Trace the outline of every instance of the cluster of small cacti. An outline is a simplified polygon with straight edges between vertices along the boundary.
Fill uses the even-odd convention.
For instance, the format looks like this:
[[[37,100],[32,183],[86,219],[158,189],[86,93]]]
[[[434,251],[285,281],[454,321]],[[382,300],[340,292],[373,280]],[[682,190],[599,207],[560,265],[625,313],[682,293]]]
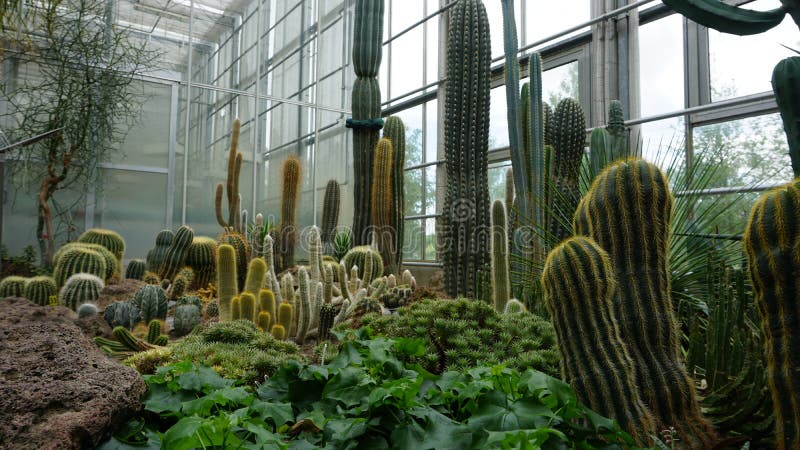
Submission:
[[[174,233],[170,229],[166,229],[159,232],[156,237],[155,247],[148,252],[146,258],[146,270],[152,272],[156,273],[159,271],[165,255],[171,244],[174,237]]]
[[[161,287],[153,285],[144,285],[137,290],[133,299],[133,304],[139,309],[141,321],[148,323],[154,319],[158,319],[162,320],[166,319],[168,308],[168,303],[166,294]]]
[[[397,287],[389,288],[388,291],[379,298],[381,302],[386,308],[393,309],[408,305],[413,291],[410,287],[398,286]]]
[[[104,287],[104,283],[101,278],[89,273],[76,273],[68,278],[60,290],[58,295],[60,304],[76,312],[78,307],[85,303],[93,303],[97,302]]]
[[[139,259],[132,259],[128,264],[126,268],[125,279],[142,280],[146,271],[146,261]]]
[[[160,268],[158,273],[161,278],[171,280],[184,266],[189,247],[192,243],[194,238],[194,231],[189,227],[184,225],[179,228],[165,254]]]
[[[216,217],[219,224],[224,230],[240,230],[239,222],[241,217],[239,210],[241,205],[241,197],[239,191],[239,178],[243,161],[243,156],[238,150],[238,146],[241,124],[239,119],[235,119],[232,125],[230,146],[227,164],[227,177],[225,185],[221,182],[216,186],[215,199],[215,207]],[[222,207],[223,191],[227,194],[228,213],[227,221],[224,216]]]
[[[71,257],[71,251],[77,248],[92,250],[100,254],[104,260],[105,266],[105,271],[102,275],[98,275],[105,281],[109,280],[120,272],[119,263],[114,254],[104,246],[98,244],[74,242],[63,245],[57,252],[56,252],[53,259],[54,265],[58,265],[65,254],[67,258]]]
[[[250,251],[246,236],[236,231],[227,231],[220,234],[217,239],[217,245],[226,244],[232,246],[235,252],[235,260],[237,271],[237,289],[242,290],[244,286],[249,258]]]
[[[108,250],[113,254],[117,261],[117,268],[121,270],[123,257],[125,250],[125,241],[119,234],[111,230],[96,228],[87,230],[78,237],[77,242],[100,245]]]

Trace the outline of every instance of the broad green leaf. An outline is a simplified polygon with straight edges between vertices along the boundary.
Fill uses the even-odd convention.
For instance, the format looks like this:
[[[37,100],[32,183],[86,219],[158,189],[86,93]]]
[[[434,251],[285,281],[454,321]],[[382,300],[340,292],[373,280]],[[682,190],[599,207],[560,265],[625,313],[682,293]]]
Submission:
[[[178,382],[181,388],[190,391],[197,391],[210,392],[214,390],[223,388],[232,385],[234,381],[225,379],[210,367],[205,366],[201,366],[182,374],[178,378]]]
[[[394,347],[399,353],[410,356],[415,356],[417,357],[424,356],[427,350],[426,349],[425,340],[414,338],[399,338],[394,341]]]
[[[347,407],[353,407],[362,403],[369,395],[375,384],[374,380],[361,368],[353,367],[348,367],[338,372],[325,386],[322,393],[323,398],[328,399],[337,400],[343,403]]]
[[[257,400],[249,407],[252,414],[260,418],[266,422],[271,422],[276,428],[286,423],[295,421],[291,403],[266,402]]]
[[[165,384],[154,384],[149,387],[148,393],[143,401],[144,409],[158,414],[169,413],[173,415],[179,415],[181,408],[181,404],[196,397],[190,393],[185,391],[172,392]]]
[[[352,342],[345,342],[340,346],[339,352],[327,366],[330,368],[344,368],[353,365],[362,365],[363,359],[356,345]]]
[[[228,387],[211,392],[205,396],[186,402],[182,404],[181,412],[185,415],[193,415],[208,416],[215,407],[230,407],[240,405],[246,405],[252,402],[253,396],[246,387]]]

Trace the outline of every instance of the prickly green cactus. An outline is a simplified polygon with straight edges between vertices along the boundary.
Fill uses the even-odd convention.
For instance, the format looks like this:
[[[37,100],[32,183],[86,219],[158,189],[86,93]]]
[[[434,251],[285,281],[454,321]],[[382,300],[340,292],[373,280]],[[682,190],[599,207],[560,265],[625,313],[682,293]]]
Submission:
[[[378,141],[375,149],[373,169],[374,171],[371,197],[371,229],[376,235],[376,244],[385,265],[385,270],[394,271],[396,266],[394,262],[396,251],[393,234],[391,228],[393,211],[392,207],[393,191],[392,175],[393,171],[393,152],[392,143],[388,138],[383,138]]]
[[[407,306],[413,292],[410,287],[399,287],[388,288],[388,291],[379,297],[380,302],[387,308],[391,309],[395,309],[403,306]]]
[[[405,126],[401,119],[396,116],[390,116],[386,119],[383,131],[383,137],[391,140],[393,151],[392,178],[392,195],[391,210],[392,214],[389,231],[392,235],[392,240],[395,249],[394,256],[394,272],[402,266],[402,253],[404,234],[404,203],[405,153],[406,145]]]
[[[791,13],[796,23],[800,24],[796,2],[785,1],[781,7],[765,11],[754,10],[727,4],[720,0],[667,0],[663,2],[671,9],[704,26],[715,29],[721,32],[739,35],[750,35],[764,32],[780,24],[787,13]]]
[[[486,265],[488,258],[489,241],[488,234],[484,232],[489,226],[488,164],[487,160],[490,98],[489,92],[491,55],[490,50],[489,23],[483,3],[479,0],[459,0],[450,11],[449,35],[447,46],[447,71],[444,142],[447,174],[447,188],[445,198],[446,211],[440,219],[444,246],[442,254],[445,271],[445,289],[450,296],[462,295],[473,296],[475,289],[475,273]]]
[[[285,340],[286,338],[286,328],[282,325],[278,323],[273,325],[270,332],[273,338],[277,340]]]
[[[84,303],[79,306],[77,310],[78,318],[81,319],[89,317],[96,317],[98,313],[98,308],[96,304],[90,303]]]
[[[359,301],[356,305],[351,314],[351,316],[355,317],[359,317],[369,313],[382,314],[383,309],[380,302],[370,297],[366,297]]]
[[[242,319],[241,298],[238,296],[232,299],[230,308],[231,312],[231,320],[233,321]]]
[[[112,328],[120,326],[130,330],[139,321],[140,315],[139,309],[131,302],[115,302],[106,307],[104,314],[104,319]]]
[[[309,260],[309,265],[311,286],[309,291],[312,299],[316,297],[316,288],[318,282],[322,281],[322,246],[320,238],[320,233],[318,227],[311,227],[308,236]]]
[[[602,128],[593,128],[590,139],[589,162],[592,174],[599,174],[606,165],[611,162],[610,155],[612,146],[611,141],[611,137],[608,131]]]
[[[260,292],[264,285],[266,279],[267,269],[265,261],[261,258],[253,258],[250,262],[248,268],[244,291],[256,295]]]
[[[578,175],[584,152],[585,134],[585,118],[580,104],[572,98],[565,98],[560,101],[554,113],[554,134],[555,140],[553,149],[551,189],[549,190],[550,210],[547,219],[549,232],[557,243],[570,236],[569,218],[576,208],[580,198],[578,187]]]
[[[149,322],[148,331],[146,339],[147,342],[153,344],[156,342],[161,334],[162,326],[160,320],[155,319]]]
[[[88,229],[78,237],[77,242],[93,244],[98,244],[109,250],[115,257],[117,261],[118,267],[122,267],[122,261],[125,250],[125,241],[119,234],[111,230],[96,228]]]
[[[505,309],[506,304],[510,297],[509,262],[507,242],[508,243],[506,224],[506,212],[502,200],[495,200],[492,206],[491,217],[491,228],[492,232],[491,243],[491,262],[492,292],[493,304],[496,311],[501,312]]]
[[[201,323],[202,319],[200,310],[196,305],[186,304],[185,305],[177,306],[174,313],[173,329],[178,336],[183,336],[190,333],[195,327]]]
[[[267,277],[266,284],[268,289],[272,290],[276,300],[276,305],[282,302],[283,298],[279,281],[276,274],[274,252],[273,248],[274,240],[268,233],[264,238],[263,245],[263,252],[265,261],[267,265]]]
[[[263,240],[264,230],[263,215],[259,213],[254,217],[254,221],[252,227],[248,233],[250,240],[249,244],[251,252],[251,257],[263,257]]]
[[[797,275],[800,271],[800,181],[796,178],[793,182],[764,194],[753,206],[743,240],[750,276],[761,321],[761,328],[764,338],[764,351],[766,355],[769,387],[771,392],[776,423],[776,441],[778,450],[800,449],[800,411],[797,406],[800,402],[800,352],[797,293],[800,289]]]
[[[19,276],[12,276],[14,275],[3,278],[0,282],[0,299],[7,297],[24,297],[26,278]]]
[[[249,292],[244,292],[239,296],[240,302],[240,308],[241,314],[240,318],[243,319],[248,320],[255,323],[257,318],[256,313],[257,315],[256,305],[257,305],[255,296]]]
[[[231,245],[223,244],[218,247],[217,254],[217,281],[216,285],[219,302],[220,321],[227,321],[233,320],[231,317],[231,305],[232,299],[238,295],[236,254],[234,249]]]
[[[412,290],[417,288],[417,284],[416,280],[411,271],[407,269],[402,272],[401,278],[402,284],[407,286],[411,288]]]
[[[240,199],[239,194],[239,177],[243,160],[243,156],[238,150],[238,144],[241,124],[239,119],[235,119],[232,125],[230,146],[227,164],[227,175],[226,184],[220,183],[216,186],[215,201],[215,208],[217,221],[223,229],[228,230],[233,229],[238,218],[239,203]],[[227,195],[227,219],[226,221],[222,206],[223,190]]]
[[[631,434],[638,445],[644,447],[651,445],[651,437],[659,431],[640,395],[634,364],[628,351],[628,344],[622,340],[614,313],[613,302],[617,287],[616,280],[608,254],[593,241],[584,237],[576,237],[563,242],[548,255],[543,271],[542,279],[548,308],[557,334],[561,359],[562,372],[572,385],[579,400],[601,414],[616,420],[622,429]]]
[[[277,318],[276,311],[276,299],[273,291],[268,289],[263,289],[259,291],[259,296],[258,300],[259,306],[258,310],[261,312],[267,312],[270,316],[271,319]],[[270,329],[268,328],[264,328],[265,331]]]
[[[543,112],[544,134],[544,145],[552,147],[555,141],[555,124],[554,115],[552,107],[548,104],[543,102],[542,105]],[[546,170],[545,173],[549,173]]]
[[[209,283],[215,282],[216,272],[216,254],[217,242],[210,237],[196,236],[193,240],[187,252],[185,264],[193,269],[195,275],[190,286],[194,289],[206,288]]]
[[[176,307],[186,305],[193,305],[198,307],[198,309],[202,311],[203,305],[202,299],[195,295],[186,295],[188,296],[183,296],[177,299],[176,303]]]
[[[265,311],[260,311],[257,316],[256,322],[255,322],[259,329],[265,332],[270,331],[272,323],[272,317],[269,312]]]
[[[277,320],[278,324],[282,326],[285,330],[289,330],[293,321],[294,312],[291,304],[285,303],[281,303],[278,308],[278,313]]]
[[[123,327],[119,326],[113,329],[112,334],[118,341],[131,351],[137,352],[150,350],[154,348],[153,344],[147,342],[134,336],[130,331]]]
[[[670,294],[670,277],[668,267],[668,253],[673,202],[666,178],[656,166],[639,159],[632,159],[618,162],[608,167],[597,177],[576,211],[574,220],[575,234],[591,237],[609,255],[619,286],[614,303],[614,315],[619,324],[622,340],[628,343],[642,397],[651,410],[658,429],[674,427],[682,443],[692,448],[710,448],[717,438],[711,426],[701,414],[692,382],[680,353],[677,323]]]
[[[128,264],[126,268],[125,279],[142,280],[145,272],[146,266],[146,261],[139,259],[132,259]]]
[[[94,303],[98,301],[101,292],[105,286],[101,278],[88,273],[77,273],[69,277],[59,292],[59,303],[75,311],[82,303]]]
[[[71,249],[81,248],[95,251],[101,255],[105,263],[105,273],[102,275],[97,275],[105,280],[109,280],[120,273],[119,263],[113,253],[101,245],[88,243],[72,242],[64,245],[56,252],[53,259],[54,265],[58,263],[64,254],[69,254]]]
[[[25,280],[24,288],[24,297],[40,306],[44,306],[48,305],[50,296],[56,295],[58,291],[54,279],[48,276],[36,276]],[[6,281],[0,282],[0,298],[7,296],[3,294],[3,283]]]
[[[133,302],[140,311],[140,320],[148,324],[154,319],[165,320],[168,307],[168,303],[166,295],[164,291],[161,287],[152,285],[146,285],[139,288],[136,292],[134,296]]]
[[[218,245],[225,244],[231,245],[235,249],[237,273],[237,287],[239,291],[243,291],[246,279],[247,267],[249,259],[249,248],[246,237],[241,233],[234,231],[227,231],[220,234],[217,239]]]
[[[310,289],[310,282],[308,273],[305,267],[301,267],[298,271],[298,277],[299,297],[298,308],[299,314],[297,326],[297,333],[295,337],[295,342],[299,345],[303,344],[311,323],[311,317],[312,301]]]
[[[185,264],[186,256],[194,238],[194,231],[189,227],[184,225],[179,228],[174,237],[165,255],[158,275],[163,279],[172,279]]]
[[[170,290],[170,299],[175,300],[183,296],[186,291],[188,283],[186,276],[179,274],[174,277]]]
[[[279,255],[279,271],[287,269],[295,265],[294,258],[297,232],[296,213],[299,192],[300,174],[300,162],[296,157],[290,156],[284,161],[282,172],[281,213],[280,236],[281,241]]]
[[[320,321],[318,331],[318,341],[322,342],[323,341],[330,339],[330,330],[333,326],[336,314],[336,310],[334,306],[329,304],[325,304],[327,305],[323,305],[320,311]]]
[[[523,303],[516,299],[512,298],[507,302],[503,311],[504,314],[512,314],[524,312],[528,311]]]
[[[324,267],[323,276],[323,295],[324,303],[330,303],[333,298],[333,288],[334,276],[333,267],[327,263]]]
[[[612,100],[609,105],[608,118],[608,122],[606,129],[609,134],[610,138],[611,153],[608,159],[609,162],[630,156],[629,153],[628,130],[624,123],[624,116],[622,104],[619,100]]]
[[[782,60],[775,66],[772,76],[772,84],[787,138],[794,177],[800,176],[800,87],[800,57],[794,56]]]
[[[340,184],[335,180],[332,179],[327,182],[323,204],[322,218],[321,225],[322,233],[321,237],[323,242],[330,243],[333,241],[338,221],[340,206]]]
[[[381,276],[384,270],[382,258],[375,248],[365,245],[363,246],[358,246],[350,249],[344,257],[343,261],[345,268],[350,270],[356,265],[358,268],[357,278],[365,278],[364,271],[366,264],[366,256],[368,253],[372,255],[372,267],[371,274],[368,278],[376,278]]]
[[[143,275],[143,280],[146,284],[155,285],[160,285],[161,281],[157,274],[153,272],[145,272],[144,277]]]
[[[159,232],[156,237],[155,247],[148,252],[146,259],[147,271],[154,272],[158,272],[160,268],[166,253],[171,244],[175,234],[170,230],[166,229]]]
[[[99,277],[104,278],[106,274],[107,266],[104,257],[98,251],[92,250],[83,246],[76,246],[69,249],[62,254],[55,265],[53,276],[56,282],[57,286],[62,287],[70,276],[79,273],[88,273]]]
[[[205,313],[208,317],[219,317],[220,313],[220,309],[219,304],[217,301],[212,301],[206,306]]]

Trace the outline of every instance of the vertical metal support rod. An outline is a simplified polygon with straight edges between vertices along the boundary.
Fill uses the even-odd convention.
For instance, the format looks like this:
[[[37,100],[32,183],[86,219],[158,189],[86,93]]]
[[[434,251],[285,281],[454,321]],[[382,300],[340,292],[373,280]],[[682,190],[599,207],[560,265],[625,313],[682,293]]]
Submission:
[[[253,166],[252,177],[252,211],[251,218],[255,220],[257,200],[257,182],[258,166],[257,162],[261,141],[259,134],[259,122],[260,124],[259,112],[260,98],[259,100],[260,89],[261,67],[261,45],[262,11],[261,7],[263,0],[257,0],[257,6],[256,13],[257,17],[256,46],[256,72],[255,87],[254,108],[253,141],[252,162]],[[247,224],[243,224],[246,230]]]
[[[183,175],[182,194],[181,217],[181,225],[186,225],[186,210],[188,183],[188,169],[189,133],[191,114],[190,115],[191,99],[192,75],[192,59],[193,53],[192,44],[193,32],[194,10],[194,0],[190,0],[189,32],[188,35],[188,47],[187,84],[185,126],[185,136],[183,158]]]
[[[316,26],[315,31],[316,35],[314,48],[316,53],[314,70],[315,72],[314,98],[314,140],[312,158],[312,169],[311,173],[312,177],[311,182],[313,210],[313,224],[317,226],[317,185],[316,181],[317,169],[317,157],[320,144],[320,123],[321,119],[319,107],[320,99],[320,79],[321,73],[320,69],[321,51],[320,43],[321,39],[321,17],[320,0],[315,0]]]
[[[172,229],[173,219],[175,178],[174,172],[176,160],[176,148],[178,120],[179,94],[179,84],[174,82],[171,86],[170,118],[169,131],[168,158],[167,187],[166,208],[166,216],[165,225],[167,229]]]

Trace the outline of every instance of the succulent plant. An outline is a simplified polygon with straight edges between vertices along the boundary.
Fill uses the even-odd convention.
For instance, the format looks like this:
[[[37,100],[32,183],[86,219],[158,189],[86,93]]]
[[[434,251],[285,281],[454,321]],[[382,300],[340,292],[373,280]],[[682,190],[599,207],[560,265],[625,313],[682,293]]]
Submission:
[[[300,173],[300,162],[295,156],[291,156],[284,161],[282,173],[281,212],[280,235],[279,262],[279,270],[284,270],[294,266],[294,256],[297,237],[296,211],[299,193]]]
[[[393,160],[391,180],[392,184],[392,194],[390,207],[391,211],[391,218],[389,232],[392,233],[391,241],[394,247],[393,269],[388,270],[395,273],[402,265],[402,254],[404,235],[404,197],[405,189],[404,185],[405,173],[405,155],[406,145],[405,126],[402,120],[396,116],[388,116],[385,122],[383,130],[383,137],[391,140]]]
[[[216,256],[217,242],[213,238],[202,236],[195,236],[187,252],[185,264],[193,269],[195,275],[190,286],[194,289],[204,288],[215,281],[216,273]]]
[[[58,291],[54,279],[48,276],[36,276],[25,280],[24,288],[24,297],[41,306],[45,306],[49,304],[49,300],[51,296],[56,295]],[[4,297],[3,292],[4,289],[3,282],[0,282],[0,298]]]
[[[97,251],[81,246],[74,246],[63,253],[58,259],[54,267],[53,276],[59,288],[65,285],[68,278],[77,273],[88,273],[104,279],[107,273],[107,264],[102,254]]]
[[[0,280],[0,299],[7,297],[23,297],[25,290],[26,278],[19,276],[11,275],[13,276],[8,276]]]
[[[261,289],[264,287],[267,274],[267,266],[263,258],[253,258],[250,262],[248,267],[244,291],[254,295],[258,295]]]
[[[227,321],[231,320],[231,305],[232,299],[238,295],[237,272],[236,256],[234,248],[227,244],[223,244],[218,247],[217,254],[217,284],[216,284],[219,302],[220,316],[220,321]]]
[[[174,237],[174,233],[170,229],[166,229],[159,232],[156,237],[155,247],[148,252],[146,259],[147,271],[158,273],[166,253],[171,244]]]
[[[354,247],[349,250],[342,260],[346,269],[349,270],[354,267],[358,267],[357,277],[361,279],[370,279],[382,276],[384,268],[381,256],[375,248],[367,245]],[[371,255],[371,270],[369,275],[365,277],[366,259],[367,254]]]
[[[60,289],[58,297],[61,304],[75,311],[82,303],[94,303],[98,301],[101,292],[105,286],[102,279],[94,275],[87,273],[76,273],[68,278],[63,287]]]
[[[189,247],[194,239],[194,231],[189,227],[184,225],[179,228],[174,237],[165,255],[158,273],[162,279],[172,279],[184,266]]]
[[[185,304],[176,307],[174,314],[173,329],[178,336],[183,336],[189,333],[202,322],[201,311],[196,305],[190,304]]]
[[[146,269],[146,261],[139,259],[132,259],[128,264],[126,268],[125,277],[127,279],[142,280],[144,276]]]
[[[107,306],[104,312],[104,319],[112,328],[120,326],[130,330],[140,319],[140,310],[131,302],[114,302]]]
[[[237,275],[236,279],[237,283],[237,288],[239,291],[243,290],[246,278],[247,266],[249,259],[249,248],[246,236],[238,232],[232,231],[227,231],[220,234],[217,239],[218,245],[227,244],[233,247],[235,251],[235,259],[237,271]]]
[[[120,271],[120,264],[113,253],[101,245],[88,243],[72,242],[64,245],[56,252],[53,259],[54,265],[59,263],[63,255],[70,254],[70,251],[76,248],[81,248],[95,251],[101,255],[105,263],[105,274],[99,275],[104,281],[112,279],[115,275],[119,275]]]
[[[122,265],[122,261],[125,250],[125,241],[119,234],[111,230],[96,228],[88,229],[78,237],[77,242],[93,244],[98,244],[109,250],[115,257],[120,268]]]
[[[77,310],[78,318],[81,319],[91,317],[96,317],[98,314],[98,307],[93,303],[84,303],[79,305]]]
[[[335,232],[338,222],[340,207],[340,184],[335,180],[331,179],[327,183],[323,203],[321,226],[321,238],[323,242],[330,243],[334,240]]]
[[[227,164],[227,175],[226,184],[218,183],[216,187],[215,198],[215,209],[217,221],[224,230],[231,230],[235,229],[239,218],[240,197],[239,190],[239,178],[244,156],[238,150],[238,146],[241,124],[239,119],[235,119],[232,125],[230,146]],[[223,197],[223,191],[226,191],[228,204],[227,217],[227,221],[224,216],[222,203]]]
[[[140,311],[140,320],[149,324],[152,320],[157,319],[163,320],[166,319],[168,304],[166,294],[161,287],[153,285],[144,285],[137,290],[134,296],[133,303]]]

